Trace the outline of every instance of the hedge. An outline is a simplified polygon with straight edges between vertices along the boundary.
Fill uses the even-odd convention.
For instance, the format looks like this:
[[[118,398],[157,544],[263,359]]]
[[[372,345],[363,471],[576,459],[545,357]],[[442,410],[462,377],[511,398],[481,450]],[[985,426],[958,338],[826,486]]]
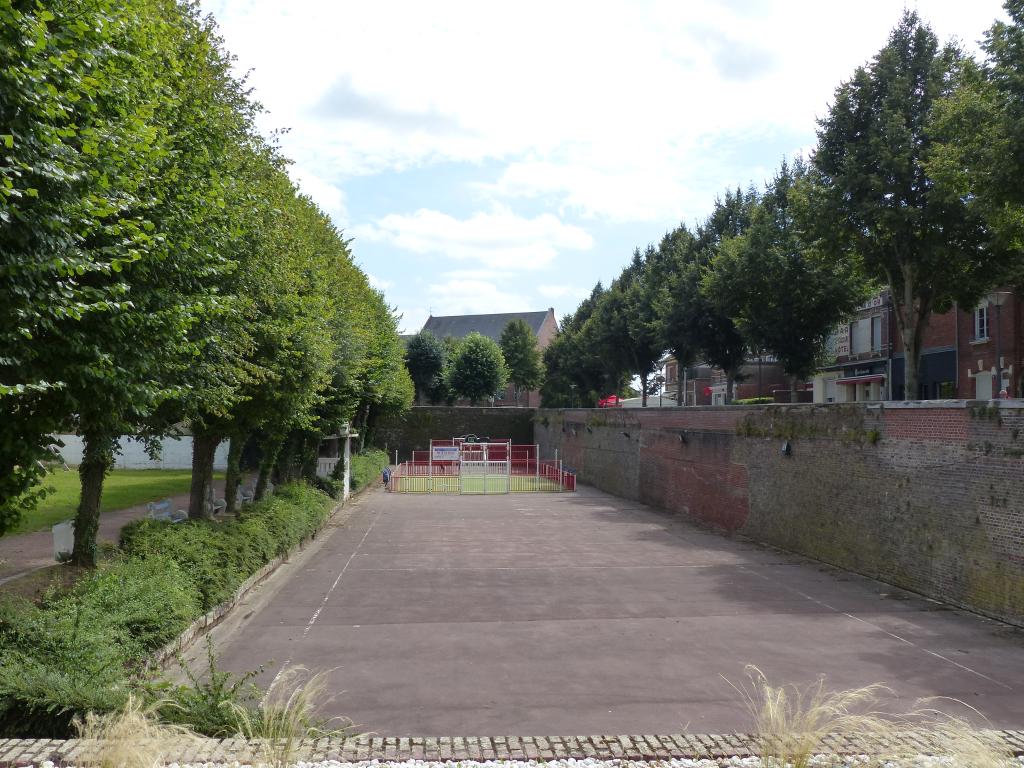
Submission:
[[[375,449],[368,449],[352,457],[350,482],[352,490],[357,490],[371,483],[380,482],[383,470],[389,463],[387,455],[384,451]]]
[[[73,718],[89,711],[107,712],[122,707],[129,690],[150,691],[155,682],[144,671],[150,655],[180,634],[195,619],[230,596],[247,577],[274,558],[287,552],[321,527],[334,503],[328,496],[306,485],[281,486],[272,497],[243,508],[237,521],[190,521],[178,524],[146,520],[133,523],[122,529],[120,552],[68,592],[47,597],[39,607],[23,600],[0,601],[0,737],[63,738],[71,735]]]

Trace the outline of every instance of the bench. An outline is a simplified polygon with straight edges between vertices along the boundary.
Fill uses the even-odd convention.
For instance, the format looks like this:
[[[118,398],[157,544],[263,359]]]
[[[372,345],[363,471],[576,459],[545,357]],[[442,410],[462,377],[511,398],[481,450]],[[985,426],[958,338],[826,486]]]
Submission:
[[[174,523],[185,521],[188,517],[188,513],[184,510],[172,510],[172,503],[170,497],[154,502],[147,503],[147,517],[152,520],[168,521]]]
[[[206,504],[207,511],[212,515],[216,515],[225,512],[227,507],[227,501],[223,498],[215,498],[214,489],[210,486],[207,493]]]
[[[245,485],[239,485],[236,491],[236,505],[240,506],[244,504],[253,502],[255,497],[255,481],[253,481],[249,484]]]

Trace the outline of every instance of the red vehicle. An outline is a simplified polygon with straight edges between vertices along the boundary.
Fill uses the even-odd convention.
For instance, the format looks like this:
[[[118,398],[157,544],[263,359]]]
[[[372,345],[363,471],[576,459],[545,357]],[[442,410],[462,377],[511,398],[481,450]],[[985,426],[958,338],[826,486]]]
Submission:
[[[617,394],[612,394],[598,400],[598,408],[622,407],[621,399]]]

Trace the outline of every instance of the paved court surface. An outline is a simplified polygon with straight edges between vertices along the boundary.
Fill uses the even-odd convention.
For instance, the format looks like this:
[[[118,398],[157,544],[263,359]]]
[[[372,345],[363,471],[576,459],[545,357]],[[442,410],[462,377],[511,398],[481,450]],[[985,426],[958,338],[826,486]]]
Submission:
[[[744,663],[757,664],[773,682],[806,682],[825,672],[831,686],[843,688],[884,681],[899,693],[904,710],[919,696],[955,696],[985,713],[996,727],[1024,726],[1024,633],[911,596],[896,589],[765,548],[710,533],[650,509],[585,488],[578,493],[469,497],[426,497],[372,492],[356,502],[350,518],[261,587],[216,637],[223,667],[241,672],[266,664],[265,681],[285,663],[300,663],[312,669],[336,668],[332,678],[339,693],[327,709],[381,735],[525,735],[615,733],[726,732],[750,727],[741,700],[725,679],[742,682]]]

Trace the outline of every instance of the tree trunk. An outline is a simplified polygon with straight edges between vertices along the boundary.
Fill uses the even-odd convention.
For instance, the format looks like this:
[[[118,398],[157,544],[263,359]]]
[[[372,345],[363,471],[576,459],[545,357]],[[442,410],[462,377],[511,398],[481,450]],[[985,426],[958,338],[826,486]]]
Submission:
[[[354,424],[358,433],[356,440],[355,453],[361,453],[366,440],[366,431],[370,407],[370,403],[365,403],[360,406],[356,416]],[[476,405],[476,400],[472,400],[471,404]]]
[[[225,499],[227,503],[226,514],[235,514],[237,503],[237,493],[241,482],[240,469],[240,461],[245,439],[241,434],[231,435],[227,460],[227,467],[225,479]]]
[[[799,376],[793,375],[790,382],[791,386],[790,395],[790,403],[798,403],[799,401],[797,388],[799,379]]]
[[[914,327],[909,327],[901,331],[903,338],[905,355],[904,360],[904,400],[917,400],[919,395],[919,332]]]
[[[254,494],[254,500],[258,501],[264,498],[271,472],[276,463],[278,454],[280,450],[280,444],[273,447],[264,446],[264,454],[260,464],[258,478]]]
[[[86,432],[84,436],[84,449],[79,471],[81,483],[81,495],[75,518],[74,545],[71,560],[77,565],[93,567],[97,564],[97,538],[103,481],[113,464],[115,439],[108,436]]]
[[[312,483],[316,479],[319,462],[319,456],[320,446],[322,441],[318,433],[308,432],[303,434],[300,456],[301,460],[300,469],[300,478]]]
[[[904,344],[904,385],[903,400],[918,400],[920,342],[927,319],[924,303],[915,298],[915,277],[911,267],[905,266],[903,270],[903,301],[895,307],[897,323]]]
[[[192,470],[189,507],[189,517],[193,519],[210,518],[212,511],[207,504],[208,499],[212,494],[213,469],[214,453],[220,441],[220,436],[215,434],[203,431],[193,431]]]
[[[684,396],[685,398],[683,366],[677,362],[677,368],[676,397],[677,405],[681,406],[685,405]]]
[[[277,458],[271,469],[271,479],[275,476],[274,470],[276,467],[276,477],[278,482],[283,481],[290,481],[294,454],[294,434],[290,434],[277,453]]]
[[[646,374],[640,374],[641,387],[642,407],[647,407],[647,398],[648,396],[647,391],[648,387],[647,386],[648,378]]]
[[[725,370],[726,378],[726,404],[731,404],[733,400],[734,394],[735,370]]]

